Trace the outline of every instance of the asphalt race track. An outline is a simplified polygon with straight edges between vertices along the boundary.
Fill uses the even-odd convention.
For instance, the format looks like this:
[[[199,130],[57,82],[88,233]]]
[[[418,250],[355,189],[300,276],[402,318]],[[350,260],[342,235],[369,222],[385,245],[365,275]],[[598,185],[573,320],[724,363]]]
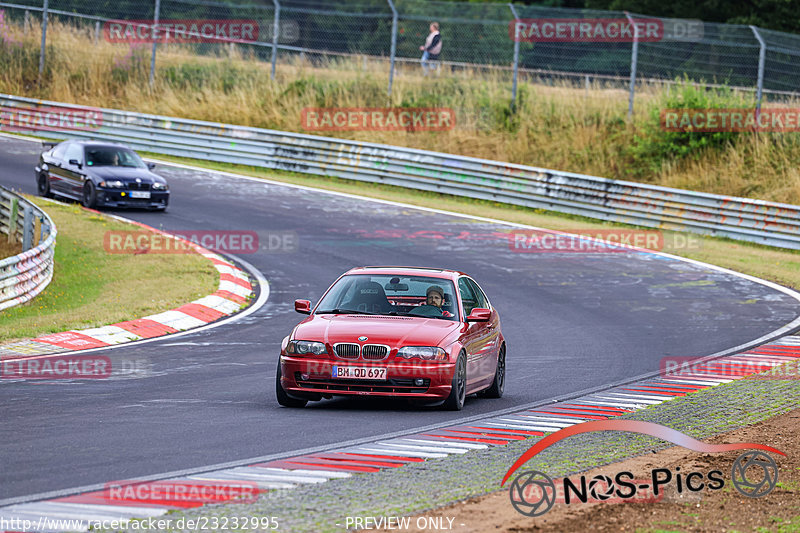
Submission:
[[[156,170],[169,179],[173,198],[167,214],[131,211],[117,213],[165,230],[253,230],[259,232],[262,247],[269,246],[269,232],[295,232],[300,248],[293,252],[265,250],[241,256],[270,280],[268,304],[240,321],[173,339],[113,349],[112,357],[146,361],[153,366],[150,375],[127,379],[1,383],[0,499],[27,495],[290,451],[427,425],[537,401],[655,371],[664,356],[704,356],[753,340],[792,321],[800,311],[796,300],[774,289],[711,269],[650,254],[530,254],[513,252],[495,233],[509,230],[502,225],[391,205],[159,165]],[[299,410],[280,408],[274,398],[274,375],[281,340],[302,317],[292,310],[295,298],[318,300],[323,290],[342,272],[354,266],[375,264],[433,266],[462,270],[476,278],[500,312],[509,349],[506,394],[500,401],[469,398],[462,413],[416,408],[397,401],[327,400]],[[36,143],[0,137],[0,183],[35,194],[33,169],[40,146]]]

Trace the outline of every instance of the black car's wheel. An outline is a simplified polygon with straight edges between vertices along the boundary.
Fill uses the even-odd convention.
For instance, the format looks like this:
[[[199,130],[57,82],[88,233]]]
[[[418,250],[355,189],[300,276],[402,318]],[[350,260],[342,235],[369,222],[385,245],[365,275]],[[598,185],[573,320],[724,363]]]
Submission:
[[[446,410],[459,411],[464,407],[467,380],[466,361],[465,353],[459,355],[456,364],[451,384],[451,391],[443,406]]]
[[[37,183],[38,194],[43,197],[52,198],[53,196],[50,187],[49,179],[46,173],[42,173],[38,178]]]
[[[83,188],[82,200],[81,202],[84,207],[90,208],[94,208],[96,205],[97,196],[96,195],[96,190],[94,185],[91,181],[87,181]]]
[[[494,379],[490,387],[480,393],[480,397],[493,398],[501,398],[504,392],[505,376],[505,355],[506,349],[504,344],[499,351],[497,365]]]
[[[292,398],[286,393],[281,384],[281,368],[280,361],[279,359],[276,374],[276,395],[278,403],[283,406],[286,407],[298,408],[303,407],[309,402],[307,400]]]

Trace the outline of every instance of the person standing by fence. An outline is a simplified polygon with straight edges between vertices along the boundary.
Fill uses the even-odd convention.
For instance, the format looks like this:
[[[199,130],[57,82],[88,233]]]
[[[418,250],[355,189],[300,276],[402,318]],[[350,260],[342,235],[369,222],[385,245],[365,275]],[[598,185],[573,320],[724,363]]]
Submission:
[[[429,69],[438,68],[438,61],[442,48],[442,42],[438,22],[432,22],[429,27],[430,32],[423,46],[420,46],[420,50],[424,52],[421,59],[421,65],[424,73],[426,74]]]

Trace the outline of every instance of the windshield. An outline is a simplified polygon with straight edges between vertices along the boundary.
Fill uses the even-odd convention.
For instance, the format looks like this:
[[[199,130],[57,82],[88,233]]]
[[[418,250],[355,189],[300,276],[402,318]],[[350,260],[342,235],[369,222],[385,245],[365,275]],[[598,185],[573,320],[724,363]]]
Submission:
[[[351,313],[427,317],[458,321],[459,315],[453,283],[449,280],[427,276],[411,276],[354,274],[345,276],[338,280],[319,303],[316,314],[339,313]]]
[[[90,147],[85,148],[86,162],[87,166],[114,166],[134,168],[146,168],[145,164],[137,154],[131,150],[119,147]]]

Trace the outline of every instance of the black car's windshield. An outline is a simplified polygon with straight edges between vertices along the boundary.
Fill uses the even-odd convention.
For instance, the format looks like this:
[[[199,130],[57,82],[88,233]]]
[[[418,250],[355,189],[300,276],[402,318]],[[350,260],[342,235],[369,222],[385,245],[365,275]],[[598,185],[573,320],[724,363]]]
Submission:
[[[146,165],[136,153],[129,149],[118,147],[108,147],[90,146],[85,148],[85,157],[87,166],[115,166],[133,168],[147,168]]]
[[[453,282],[446,279],[427,276],[412,276],[352,274],[339,279],[319,303],[316,314],[341,314],[346,313],[427,317],[458,321],[459,315]]]

